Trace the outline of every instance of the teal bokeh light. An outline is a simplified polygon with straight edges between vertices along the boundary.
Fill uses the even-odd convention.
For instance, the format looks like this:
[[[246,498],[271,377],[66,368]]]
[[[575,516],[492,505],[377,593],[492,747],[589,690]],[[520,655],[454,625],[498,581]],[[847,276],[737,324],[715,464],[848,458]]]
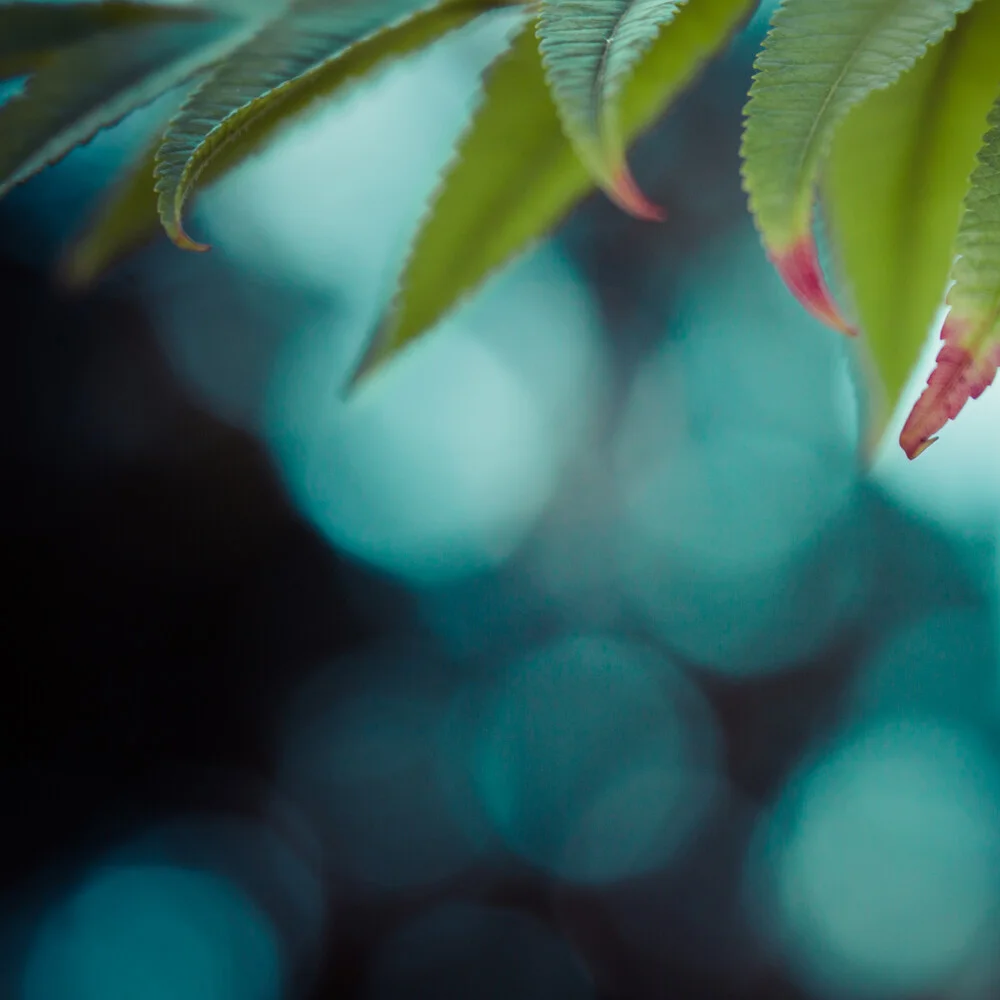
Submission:
[[[762,838],[771,933],[805,984],[821,996],[882,997],[929,995],[958,975],[971,974],[996,945],[996,902],[1000,884],[1000,793],[996,763],[988,747],[970,732],[912,716],[875,723],[843,739],[827,756],[792,783]]]
[[[146,866],[108,866],[94,871],[71,897],[59,905],[43,922],[27,961],[20,1000],[261,1000],[279,1000],[282,974],[278,943],[269,921],[234,884],[209,873],[152,865]]]
[[[672,648],[691,659],[726,674],[748,675],[782,667],[805,659],[819,649],[863,607],[866,592],[864,514],[858,497],[857,416],[845,345],[804,316],[772,269],[748,223],[737,238],[712,246],[690,261],[668,338],[638,374],[616,442],[615,469],[620,511],[617,542],[617,576],[632,611]]]
[[[571,270],[554,251],[546,251],[515,268],[423,342],[415,346],[348,401],[343,396],[344,382],[362,341],[331,324],[314,326],[285,346],[269,389],[266,422],[268,440],[297,506],[333,544],[380,569],[419,584],[439,583],[491,569],[503,563],[529,533],[555,492],[563,465],[579,445],[583,414],[594,404],[592,388],[595,317]],[[578,373],[571,378],[540,379],[536,363],[555,360],[552,370]]]
[[[589,636],[561,640],[523,657],[504,675],[486,709],[473,762],[476,785],[489,816],[509,847],[530,861],[572,882],[599,883],[636,876],[664,864],[698,829],[719,790],[714,721],[698,690],[676,669],[647,650],[611,637]]]

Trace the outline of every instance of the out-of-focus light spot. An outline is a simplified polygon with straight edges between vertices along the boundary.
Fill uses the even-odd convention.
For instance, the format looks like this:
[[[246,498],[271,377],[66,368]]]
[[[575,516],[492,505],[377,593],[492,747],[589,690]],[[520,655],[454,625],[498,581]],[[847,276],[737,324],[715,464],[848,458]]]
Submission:
[[[624,478],[618,559],[621,584],[636,612],[676,650],[709,667],[735,675],[781,668],[821,648],[861,603],[865,584],[861,546],[865,516],[854,495],[852,474],[802,442],[764,431],[735,432],[682,442]]]
[[[534,1000],[587,1000],[595,995],[589,976],[567,944],[534,918],[515,912],[468,905],[447,905],[424,914],[397,932],[376,955],[366,996],[374,1000]]]
[[[766,925],[806,985],[820,995],[842,997],[930,995],[977,958],[995,931],[996,903],[1000,880],[1000,778],[988,750],[970,733],[915,719],[898,719],[867,728],[847,739],[791,786],[761,838]]]
[[[859,555],[863,518],[856,496],[855,430],[843,399],[849,380],[841,345],[817,330],[781,286],[755,241],[742,241],[694,262],[689,292],[677,308],[673,337],[637,378],[616,445],[622,516],[618,548],[621,584],[633,608],[671,646],[691,658],[729,673],[755,672],[783,666],[818,649],[861,602],[864,586]]]
[[[668,388],[679,395],[677,417],[693,437],[745,427],[797,440],[824,454],[833,475],[842,475],[844,465],[852,463],[859,436],[858,397],[852,374],[851,342],[812,319],[791,296],[760,248],[759,237],[748,221],[740,229],[689,259],[685,273],[678,280],[679,294],[670,319],[669,338],[647,375],[646,393]],[[649,423],[627,429],[627,433],[648,447],[655,447],[677,430]],[[651,407],[647,411],[653,419],[658,413]],[[658,412],[665,413],[665,399]]]
[[[143,294],[152,314],[156,336],[172,369],[195,401],[225,423],[258,433],[268,384],[279,350],[292,332],[318,317],[335,324],[336,304],[331,302],[329,293],[264,281],[252,274],[226,266],[219,255],[178,255],[143,272]]]
[[[393,888],[436,883],[463,869],[480,853],[489,830],[485,823],[472,823],[476,801],[462,786],[463,756],[455,740],[461,736],[451,707],[452,685],[439,686],[440,673],[433,664],[411,659],[388,666],[373,659],[351,664],[341,662],[300,689],[285,717],[281,777],[290,795],[311,815],[322,836],[329,864],[340,872],[380,887]],[[363,683],[343,685],[342,679],[351,671],[362,670]]]
[[[622,591],[609,567],[615,567],[618,500],[614,475],[609,475],[607,454],[602,451],[578,464],[564,482],[557,500],[526,554],[526,583],[542,592],[568,628],[582,621],[593,631],[615,631],[623,627],[626,617]]]
[[[951,609],[908,622],[889,634],[861,667],[853,691],[854,708],[862,712],[909,711],[920,710],[955,719],[988,722],[993,708],[990,697],[999,662],[996,623],[987,610]]]
[[[23,979],[22,1000],[177,1000],[277,1000],[281,995],[282,973],[278,942],[268,921],[243,893],[226,880],[212,874],[164,866],[111,866],[94,871],[76,892],[46,919],[33,946]]]
[[[574,882],[597,883],[635,876],[664,863],[689,840],[705,817],[717,791],[717,757],[713,720],[700,692],[675,669],[645,649],[611,638],[594,636],[564,640],[538,650],[514,663],[498,684],[480,723],[481,734],[473,760],[475,780],[487,812],[508,845],[530,861]]]
[[[552,253],[525,262],[425,341],[409,351],[347,402],[341,397],[345,377],[356,356],[349,338],[332,326],[314,327],[289,343],[273,380],[266,417],[269,440],[299,507],[335,545],[382,569],[417,583],[438,583],[488,569],[502,563],[529,532],[551,497],[566,459],[579,446],[587,408],[594,403],[592,357],[595,325],[568,270]],[[560,376],[547,385],[527,373],[545,356],[565,358],[580,376],[567,385]],[[516,360],[516,346],[492,347],[509,330],[520,343],[530,328],[544,345]]]
[[[269,421],[271,442],[296,501],[308,518],[337,546],[380,568],[413,581],[429,583],[466,575],[501,563],[525,536],[554,488],[554,458],[534,401],[513,373],[480,344],[467,337],[438,335],[429,345],[386,373],[382,382],[346,404],[338,397],[337,368],[330,364],[329,348],[336,331],[316,331],[312,338],[300,338],[290,369],[279,379]],[[318,378],[326,384],[315,393],[307,383]]]
[[[872,470],[872,477],[895,498],[919,512],[928,514],[953,530],[996,535],[996,514],[1000,507],[1000,464],[996,460],[996,430],[1000,420],[1000,391],[992,387],[979,399],[968,403],[956,420],[947,424],[940,434],[940,440],[914,461],[910,461],[899,446],[898,437],[906,418],[925,387],[940,347],[937,336],[930,336],[878,451]],[[939,329],[944,317],[943,311],[935,327]]]
[[[327,904],[322,855],[314,840],[314,833],[298,814],[272,797],[270,804],[262,802],[263,817],[257,820],[225,814],[178,817],[146,832],[116,854],[119,864],[141,864],[151,858],[165,859],[176,868],[210,872],[241,888],[265,910],[281,938],[284,971],[290,979],[309,975],[316,964],[326,920]]]

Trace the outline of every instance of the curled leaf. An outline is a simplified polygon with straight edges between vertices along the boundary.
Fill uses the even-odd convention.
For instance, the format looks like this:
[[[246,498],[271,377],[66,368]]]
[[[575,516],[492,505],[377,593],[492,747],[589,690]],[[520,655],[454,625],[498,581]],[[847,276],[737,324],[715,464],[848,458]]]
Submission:
[[[273,140],[276,134],[320,103],[397,59],[406,57],[497,6],[506,6],[510,0],[447,0],[401,23],[384,28],[233,113],[227,138],[213,149],[187,197],[219,180]],[[151,239],[161,229],[156,194],[153,187],[156,156],[163,139],[159,138],[118,181],[84,231],[66,251],[60,268],[63,279],[73,288],[88,285],[123,255]]]
[[[278,92],[298,78],[348,50],[358,42],[391,24],[400,23],[435,4],[422,0],[341,0],[335,3],[312,0],[293,0],[291,7],[238,49],[192,94],[168,127],[156,160],[156,187],[160,218],[170,238],[183,249],[204,250],[208,247],[192,240],[182,228],[185,205],[205,169],[269,103],[264,98],[282,99]]]
[[[968,400],[978,398],[993,381],[1000,363],[1000,101],[999,97],[989,116],[990,129],[985,138],[967,197],[956,246],[959,255],[952,273],[954,283],[948,297],[950,310],[941,334],[944,342],[926,388],[913,409],[901,433],[900,444],[910,458],[915,458],[937,439],[936,434],[950,420],[955,418]]]
[[[828,0],[784,0],[773,17],[771,29],[756,62],[756,73],[747,107],[743,147],[745,189],[767,252],[793,292],[810,312],[836,329],[852,333],[831,294],[816,260],[812,223],[815,182],[836,130],[849,111],[869,94],[892,84],[953,27],[959,14],[971,7],[975,0],[855,0],[841,3]]]

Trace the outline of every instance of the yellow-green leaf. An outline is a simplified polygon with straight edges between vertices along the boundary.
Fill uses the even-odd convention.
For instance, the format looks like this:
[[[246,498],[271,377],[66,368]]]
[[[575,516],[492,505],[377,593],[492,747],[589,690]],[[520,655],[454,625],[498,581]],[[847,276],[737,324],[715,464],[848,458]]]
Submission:
[[[850,112],[836,133],[822,183],[824,206],[846,282],[877,378],[873,438],[880,437],[927,340],[936,312],[944,301],[965,196],[986,128],[989,110],[1000,88],[1000,0],[982,0],[958,21],[958,26],[888,89],[874,92]]]
[[[527,25],[487,73],[482,103],[458,148],[415,239],[391,309],[358,368],[356,379],[372,370],[436,324],[455,304],[475,290],[490,274],[547,233],[594,184],[563,132],[548,88],[532,25]],[[637,67],[621,98],[622,133],[630,140],[651,124],[747,17],[754,0],[698,0],[687,5],[664,30]]]
[[[68,288],[81,289],[88,286],[107,269],[129,253],[140,248],[161,231],[157,209],[154,179],[155,156],[162,140],[158,136],[137,159],[124,169],[111,188],[104,196],[95,214],[66,248],[58,265],[59,280]]]

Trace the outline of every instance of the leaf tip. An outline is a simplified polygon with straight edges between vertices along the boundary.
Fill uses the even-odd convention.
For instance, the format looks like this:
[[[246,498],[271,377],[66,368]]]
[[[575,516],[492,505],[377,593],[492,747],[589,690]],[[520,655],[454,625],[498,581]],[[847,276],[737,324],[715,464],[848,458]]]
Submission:
[[[848,336],[856,336],[858,331],[845,320],[828,287],[818,257],[816,243],[812,235],[808,233],[795,241],[787,250],[769,253],[773,264],[787,287],[809,313],[830,327]]]
[[[938,441],[938,436],[933,436],[917,444],[907,451],[907,455],[910,460],[914,460],[922,454],[933,444]]]
[[[948,421],[956,418],[968,400],[978,398],[993,382],[1000,364],[1000,350],[995,349],[979,356],[961,343],[970,331],[970,324],[963,319],[949,317],[942,330],[941,337],[945,342],[938,355],[926,387],[909,414],[899,438],[900,446],[911,460],[916,458],[938,439],[936,435]]]
[[[608,193],[614,202],[626,212],[636,218],[644,221],[661,222],[666,219],[665,209],[648,200],[639,187],[626,164],[623,164],[614,175]]]
[[[206,252],[211,249],[211,245],[193,240],[186,232],[180,223],[171,228],[169,235],[172,241],[177,247],[183,250],[201,253]]]
[[[354,396],[383,366],[389,359],[393,352],[387,348],[383,328],[379,328],[375,335],[371,338],[358,360],[350,371],[342,390],[342,398],[348,399]]]

